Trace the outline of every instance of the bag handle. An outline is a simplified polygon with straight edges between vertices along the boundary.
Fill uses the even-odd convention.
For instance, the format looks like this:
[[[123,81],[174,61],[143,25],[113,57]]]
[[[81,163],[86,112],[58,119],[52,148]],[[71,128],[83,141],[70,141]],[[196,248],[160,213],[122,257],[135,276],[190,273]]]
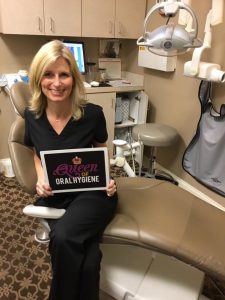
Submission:
[[[201,105],[201,109],[203,114],[206,110],[210,101],[211,104],[210,115],[214,117],[222,117],[222,119],[225,115],[225,104],[222,104],[220,107],[220,111],[218,112],[215,110],[214,109],[212,103],[212,82],[202,80],[200,84],[199,89],[198,95]]]
[[[200,99],[202,113],[206,111],[208,105],[207,105],[210,100],[211,103],[212,88],[212,84],[211,82],[202,80],[200,83],[198,94],[199,101]]]

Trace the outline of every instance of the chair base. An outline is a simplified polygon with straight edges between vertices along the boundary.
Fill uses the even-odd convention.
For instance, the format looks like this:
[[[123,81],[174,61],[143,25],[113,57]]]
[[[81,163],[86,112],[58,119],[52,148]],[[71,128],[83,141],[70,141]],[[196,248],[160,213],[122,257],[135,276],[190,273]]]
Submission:
[[[44,228],[38,228],[35,234],[35,237],[34,237],[37,242],[42,243],[48,243],[50,240],[49,235],[49,231]]]
[[[178,186],[178,182],[168,173],[164,171],[155,169],[154,168],[153,172],[146,171],[142,171],[142,175],[141,175],[142,177],[153,178],[161,180],[165,180],[170,182]]]

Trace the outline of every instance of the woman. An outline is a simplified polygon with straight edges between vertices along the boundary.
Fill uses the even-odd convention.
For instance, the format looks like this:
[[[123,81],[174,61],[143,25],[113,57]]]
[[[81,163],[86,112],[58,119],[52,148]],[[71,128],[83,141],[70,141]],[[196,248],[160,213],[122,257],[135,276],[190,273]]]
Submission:
[[[34,159],[37,176],[36,190],[40,197],[36,204],[67,209],[62,219],[48,221],[51,228],[49,250],[51,257],[53,277],[50,290],[49,300],[94,300],[99,299],[99,278],[101,255],[99,244],[100,237],[106,226],[112,218],[116,208],[117,198],[115,181],[111,179],[106,191],[91,191],[53,194],[50,186],[46,184],[40,158],[40,151],[47,150],[99,147],[106,147],[107,134],[105,118],[101,107],[97,105],[86,103],[84,99],[84,90],[81,76],[75,61],[69,49],[61,42],[56,40],[48,43],[41,47],[32,62],[29,75],[32,95],[29,108],[25,112],[25,144],[34,149]]]

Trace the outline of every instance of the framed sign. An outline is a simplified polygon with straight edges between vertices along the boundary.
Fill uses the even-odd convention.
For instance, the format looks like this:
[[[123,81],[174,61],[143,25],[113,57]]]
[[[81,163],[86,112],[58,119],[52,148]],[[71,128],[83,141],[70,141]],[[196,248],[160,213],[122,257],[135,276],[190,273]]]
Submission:
[[[109,182],[109,165],[108,152],[107,148],[101,147],[96,148],[90,148],[76,149],[62,150],[42,151],[40,152],[42,164],[47,182],[51,187],[54,193],[79,191],[90,190],[105,190]]]

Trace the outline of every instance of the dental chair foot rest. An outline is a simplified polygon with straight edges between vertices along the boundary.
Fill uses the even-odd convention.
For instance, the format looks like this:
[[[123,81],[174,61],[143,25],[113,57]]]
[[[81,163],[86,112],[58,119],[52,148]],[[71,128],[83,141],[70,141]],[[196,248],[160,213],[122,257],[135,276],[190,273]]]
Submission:
[[[101,266],[100,286],[103,291],[113,297],[113,299],[134,300],[147,300],[152,299],[157,300],[161,299],[172,300],[176,299],[189,300],[197,300],[201,294],[204,278],[204,274],[203,272],[172,257],[146,249],[135,246],[125,245],[110,245],[102,244],[101,248],[103,255]]]

